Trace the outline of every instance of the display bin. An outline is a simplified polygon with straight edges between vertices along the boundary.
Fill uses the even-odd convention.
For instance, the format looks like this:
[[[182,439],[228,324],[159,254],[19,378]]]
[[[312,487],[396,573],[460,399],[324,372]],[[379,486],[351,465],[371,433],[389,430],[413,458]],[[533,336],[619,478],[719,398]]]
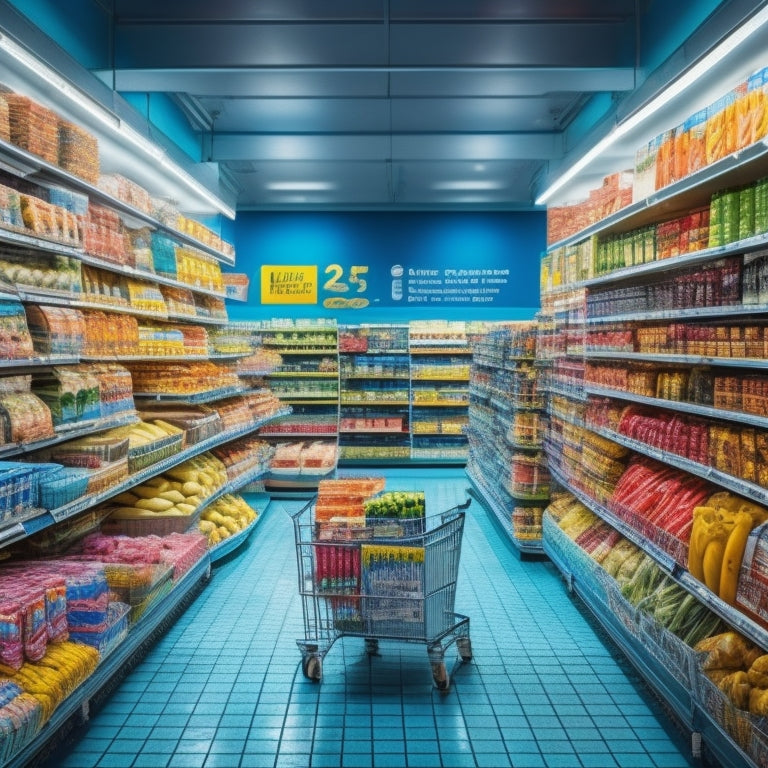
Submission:
[[[643,641],[643,630],[641,626],[640,611],[623,597],[618,585],[615,581],[609,574],[605,573],[605,578],[604,582],[606,589],[606,593],[609,607],[616,619],[630,636],[639,642]]]
[[[316,520],[316,504],[314,499],[293,516],[298,565],[299,587],[303,609],[305,637],[296,641],[302,655],[302,671],[309,680],[319,681],[322,676],[322,660],[337,638],[346,635],[362,637],[368,654],[377,654],[380,638],[425,643],[435,685],[440,690],[448,690],[449,678],[444,661],[445,649],[455,642],[462,660],[467,661],[472,657],[468,617],[453,612],[465,510],[470,500],[442,514],[427,516],[420,534],[392,537],[392,526],[410,522],[421,525],[421,520],[408,521],[376,519],[375,525],[368,526],[365,519],[354,515],[346,527],[334,520]],[[328,521],[332,538],[322,535]]]
[[[140,537],[152,535],[165,536],[174,533],[184,533],[198,525],[202,511],[197,511],[189,515],[164,516],[160,513],[134,518],[121,516],[117,517],[111,515],[112,510],[108,508],[106,517],[101,527],[103,533],[110,535],[124,535],[132,537]]]
[[[638,611],[640,623],[641,635],[644,647],[672,678],[678,682],[687,690],[692,690],[695,672],[696,655],[691,647],[687,645],[679,638],[660,624],[652,617],[642,611]]]
[[[756,745],[762,754],[755,762],[757,765],[768,766],[768,754],[765,750],[767,734],[765,718],[758,718],[743,710],[736,708],[730,700],[699,667],[694,677],[694,694],[698,703],[714,722],[746,753],[751,754]],[[760,754],[755,752],[756,757]]]
[[[184,433],[178,433],[156,441],[129,449],[128,454],[128,472],[132,474],[144,469],[181,451],[184,443]]]

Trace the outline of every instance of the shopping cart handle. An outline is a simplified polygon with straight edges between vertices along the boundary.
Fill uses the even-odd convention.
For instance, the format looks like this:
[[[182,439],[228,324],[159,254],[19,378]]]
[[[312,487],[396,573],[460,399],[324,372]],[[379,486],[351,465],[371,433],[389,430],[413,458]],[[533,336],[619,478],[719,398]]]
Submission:
[[[471,504],[472,499],[469,495],[466,500],[461,504],[457,505],[456,509],[459,510],[466,510]]]

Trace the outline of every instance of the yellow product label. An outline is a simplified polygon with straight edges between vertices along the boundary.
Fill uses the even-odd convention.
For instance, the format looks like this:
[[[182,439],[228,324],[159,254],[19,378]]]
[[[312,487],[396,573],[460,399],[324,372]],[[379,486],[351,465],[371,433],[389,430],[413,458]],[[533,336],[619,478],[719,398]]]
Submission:
[[[261,265],[261,304],[316,304],[318,300],[318,278],[316,265],[290,266]]]

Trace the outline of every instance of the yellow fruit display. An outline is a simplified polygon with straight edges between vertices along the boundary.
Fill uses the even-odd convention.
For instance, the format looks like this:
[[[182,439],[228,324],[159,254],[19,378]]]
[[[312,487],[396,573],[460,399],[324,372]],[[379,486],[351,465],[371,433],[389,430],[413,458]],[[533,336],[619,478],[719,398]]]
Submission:
[[[226,494],[204,510],[199,523],[199,530],[207,536],[209,547],[213,547],[222,540],[245,529],[257,519],[257,513],[240,495]]]
[[[118,495],[109,504],[114,508],[110,515],[115,519],[131,519],[155,516],[161,517],[190,516],[194,514],[205,500],[218,491],[228,480],[224,464],[210,453],[204,453],[190,459],[158,476],[150,479]]]

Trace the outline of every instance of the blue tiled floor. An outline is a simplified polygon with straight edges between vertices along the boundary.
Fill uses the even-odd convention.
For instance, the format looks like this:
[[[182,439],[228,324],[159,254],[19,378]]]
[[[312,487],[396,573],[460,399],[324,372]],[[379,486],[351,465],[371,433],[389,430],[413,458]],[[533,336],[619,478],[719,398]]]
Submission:
[[[273,502],[271,506],[249,544],[238,556],[217,567],[211,583],[86,725],[72,749],[57,762],[64,768],[209,768],[265,768],[339,766],[346,768],[540,768],[627,768],[634,766],[677,768],[690,765],[681,741],[623,662],[618,662],[568,596],[551,563],[518,561],[477,502],[468,510],[455,610],[471,616],[473,662],[457,664],[450,648],[451,691],[443,695],[434,688],[424,645],[382,640],[379,656],[367,657],[360,638],[340,638],[325,657],[321,684],[304,679],[295,639],[304,636],[290,512],[301,502]],[[429,510],[445,510],[465,500],[466,478],[459,470],[386,472],[388,490],[425,488]]]

